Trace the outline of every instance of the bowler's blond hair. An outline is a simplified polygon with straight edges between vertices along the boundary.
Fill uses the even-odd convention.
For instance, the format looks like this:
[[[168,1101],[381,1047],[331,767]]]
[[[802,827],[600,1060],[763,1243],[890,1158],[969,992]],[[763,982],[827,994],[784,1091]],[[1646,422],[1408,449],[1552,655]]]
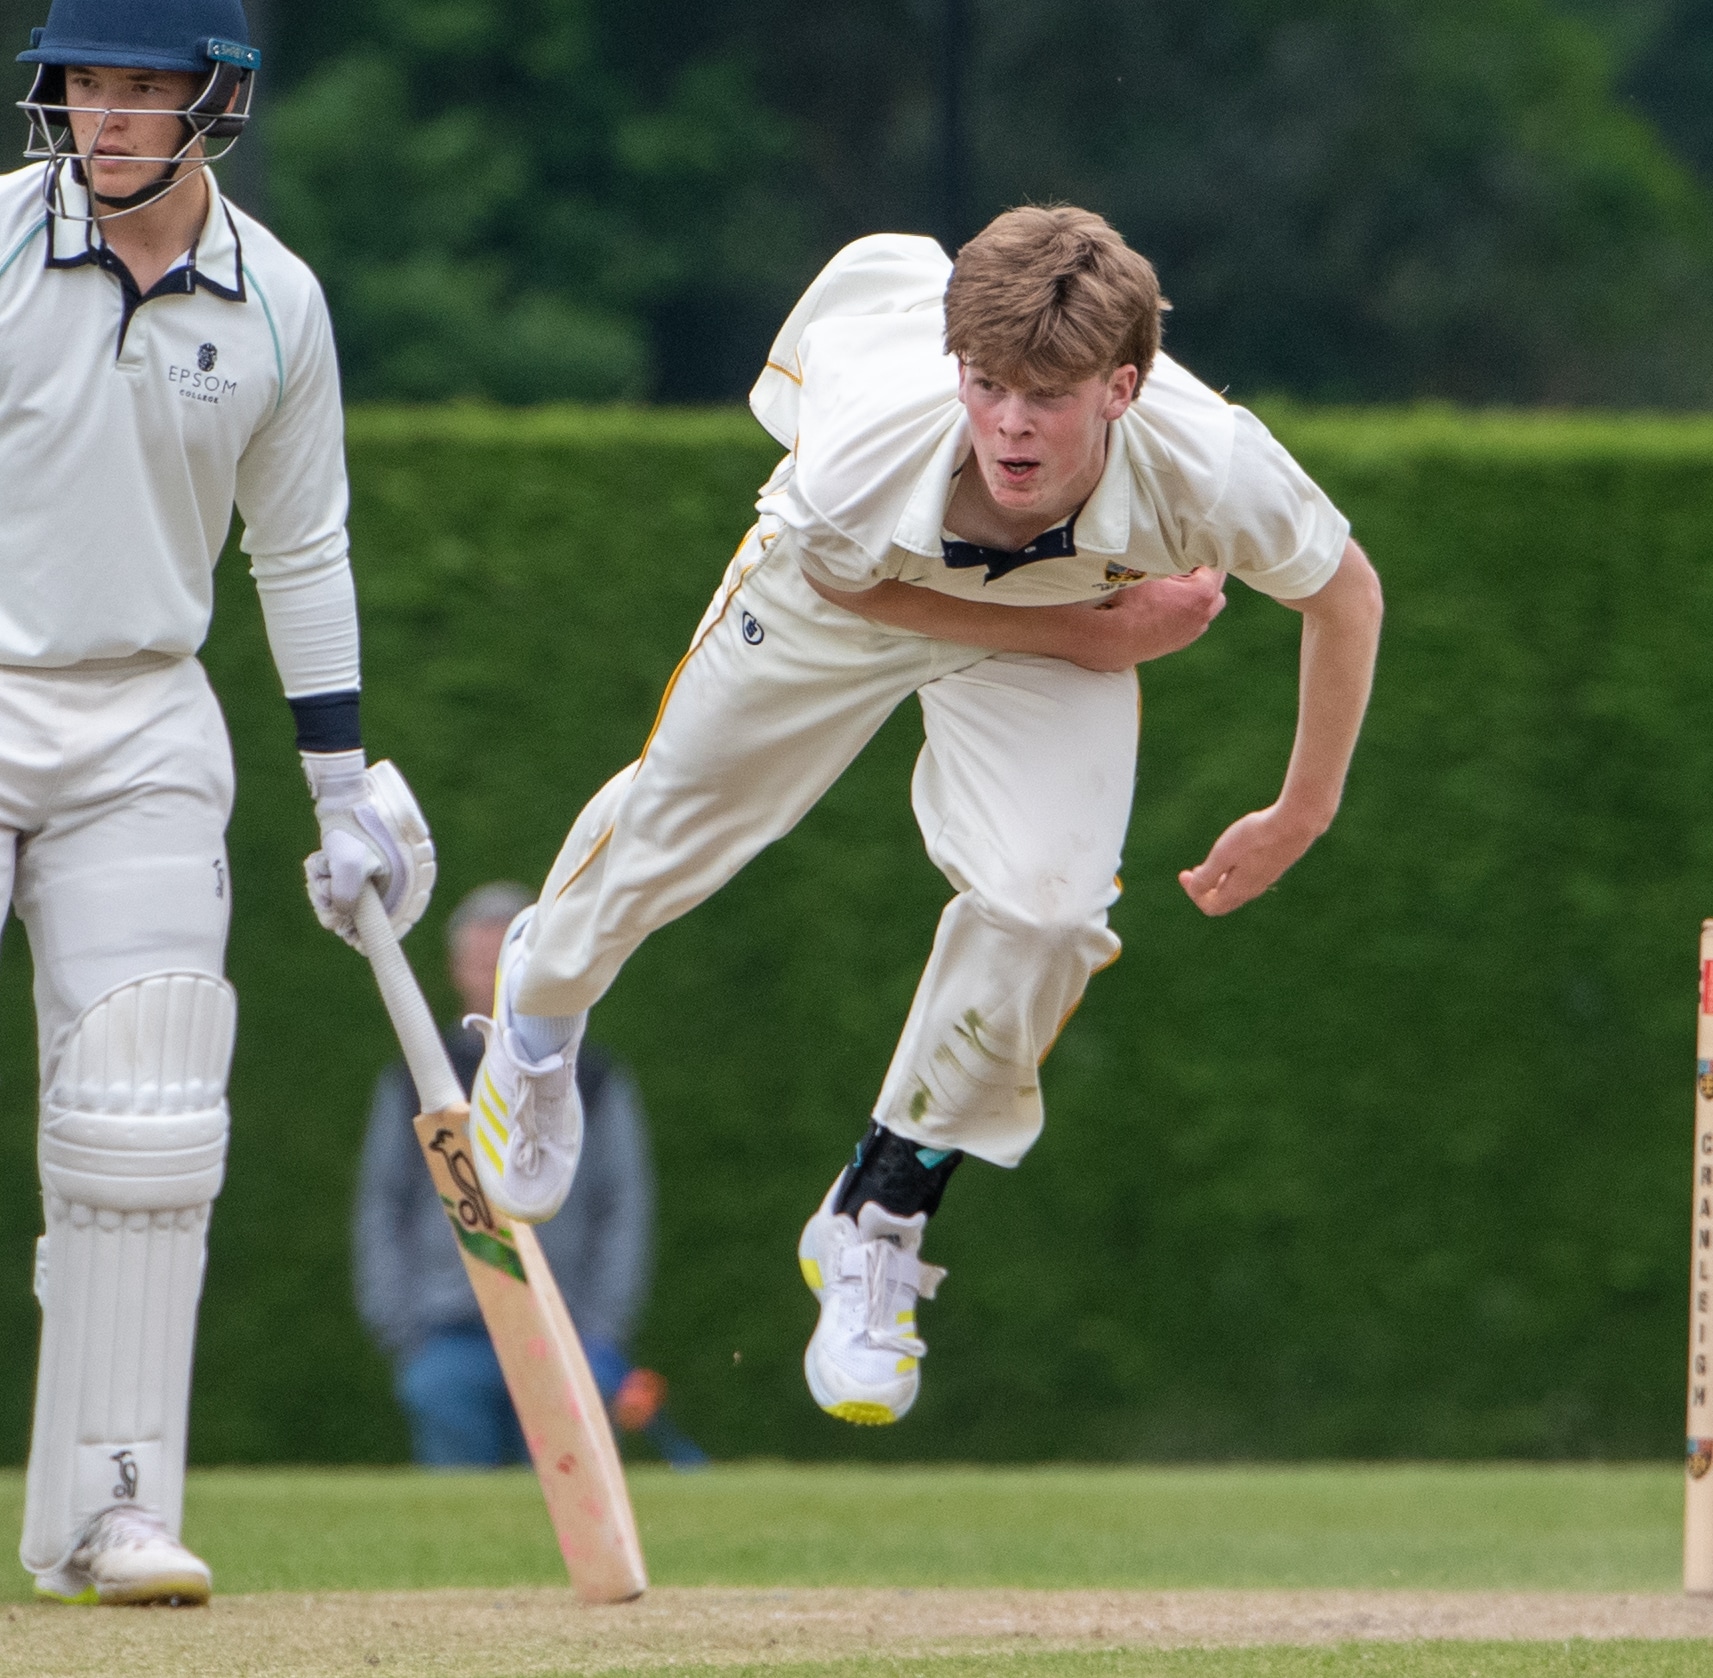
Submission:
[[[1162,312],[1168,308],[1152,265],[1098,214],[1071,206],[1026,206],[1003,213],[959,250],[945,297],[947,351],[1004,383],[1027,389],[1061,389],[1132,363],[1145,379],[1160,346]]]

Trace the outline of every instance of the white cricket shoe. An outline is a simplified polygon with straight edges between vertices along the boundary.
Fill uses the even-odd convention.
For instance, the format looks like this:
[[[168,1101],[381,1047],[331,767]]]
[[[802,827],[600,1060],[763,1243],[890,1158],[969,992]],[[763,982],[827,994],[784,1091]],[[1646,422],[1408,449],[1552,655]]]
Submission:
[[[485,1194],[506,1214],[520,1222],[538,1223],[554,1217],[568,1196],[581,1149],[583,1118],[574,1076],[575,1046],[581,1034],[581,1019],[566,1053],[530,1060],[516,1029],[510,999],[512,975],[522,955],[522,939],[534,907],[522,911],[509,928],[500,953],[495,985],[495,1018],[469,1015],[464,1023],[481,1031],[487,1046],[472,1087],[471,1130],[477,1175]]]
[[[206,1605],[211,1593],[211,1572],[206,1564],[173,1538],[159,1518],[144,1510],[120,1504],[97,1515],[85,1527],[69,1560],[54,1573],[38,1576],[34,1584],[38,1598],[70,1604],[107,1605],[141,1604]]]
[[[818,1405],[832,1416],[857,1425],[886,1425],[897,1421],[912,1407],[920,1387],[919,1361],[927,1349],[916,1333],[915,1308],[918,1297],[933,1298],[947,1272],[918,1258],[927,1214],[901,1218],[871,1200],[860,1208],[856,1221],[832,1208],[844,1179],[842,1174],[802,1231],[797,1256],[805,1280],[820,1302],[820,1317],[803,1359],[808,1386]]]

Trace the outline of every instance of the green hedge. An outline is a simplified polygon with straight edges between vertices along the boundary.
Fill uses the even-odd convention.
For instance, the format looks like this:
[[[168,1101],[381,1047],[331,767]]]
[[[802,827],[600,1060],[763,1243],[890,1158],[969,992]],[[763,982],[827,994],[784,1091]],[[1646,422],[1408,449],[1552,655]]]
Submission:
[[[596,1033],[633,1060],[651,1109],[663,1189],[658,1281],[637,1350],[670,1376],[681,1421],[720,1455],[992,1458],[1671,1455],[1680,1437],[1695,932],[1713,902],[1713,743],[1705,650],[1713,638],[1713,423],[1274,411],[1274,423],[1350,515],[1388,583],[1389,623],[1373,711],[1340,823],[1279,889],[1231,920],[1201,919],[1174,883],[1228,819],[1272,795],[1292,734],[1296,618],[1243,591],[1201,645],[1150,670],[1140,789],[1116,923],[1128,953],[1092,990],[1047,1067],[1048,1132],[1021,1171],[966,1167],[935,1226],[932,1253],[952,1278],[926,1318],[932,1349],[919,1411],[900,1429],[859,1433],[819,1416],[797,1367],[813,1311],[792,1259],[796,1231],[860,1129],[948,889],[922,856],[906,797],[920,723],[907,706],[807,822],[719,897],[645,946],[597,1014]],[[354,537],[364,614],[369,744],[404,765],[438,833],[443,886],[411,950],[447,1006],[437,955],[444,915],[465,888],[497,874],[539,879],[580,802],[640,747],[663,684],[741,532],[772,447],[739,413],[392,411],[353,414]],[[406,1444],[384,1368],[355,1325],[346,1259],[352,1173],[369,1082],[392,1048],[362,962],[315,927],[297,881],[313,832],[250,583],[228,562],[208,658],[238,744],[233,972],[242,1000],[230,1182],[217,1210],[197,1376],[194,1447],[202,1461],[392,1459]],[[22,1456],[30,1397],[33,1077],[22,940],[7,935],[0,1239],[0,1456]]]

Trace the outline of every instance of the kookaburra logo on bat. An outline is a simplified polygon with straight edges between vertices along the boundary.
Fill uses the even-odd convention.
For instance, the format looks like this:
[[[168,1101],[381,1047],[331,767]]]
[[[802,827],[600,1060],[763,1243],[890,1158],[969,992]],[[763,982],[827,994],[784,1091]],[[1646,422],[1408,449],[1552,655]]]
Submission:
[[[455,1133],[450,1128],[440,1128],[428,1146],[446,1160],[449,1172],[460,1193],[456,1209],[461,1222],[468,1228],[480,1227],[491,1232],[497,1227],[468,1153],[461,1147],[448,1146],[456,1141]]]

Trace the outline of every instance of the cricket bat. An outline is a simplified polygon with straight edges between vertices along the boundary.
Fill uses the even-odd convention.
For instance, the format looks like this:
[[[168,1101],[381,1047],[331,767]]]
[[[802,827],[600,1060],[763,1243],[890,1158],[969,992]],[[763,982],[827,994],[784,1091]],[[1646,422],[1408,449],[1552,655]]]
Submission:
[[[1713,1423],[1713,1380],[1708,1367],[1713,1355],[1713,920],[1703,921],[1700,944],[1691,1255],[1684,1565],[1684,1589],[1693,1594],[1713,1593]]]
[[[470,1153],[467,1104],[425,1000],[374,890],[366,886],[357,906],[357,928],[424,1109],[415,1127],[431,1175],[460,1245],[462,1258],[521,1424],[571,1582],[579,1598],[596,1604],[630,1600],[645,1591],[648,1580],[623,1472],[605,1409],[573,1324],[531,1226],[512,1223],[486,1199]]]

